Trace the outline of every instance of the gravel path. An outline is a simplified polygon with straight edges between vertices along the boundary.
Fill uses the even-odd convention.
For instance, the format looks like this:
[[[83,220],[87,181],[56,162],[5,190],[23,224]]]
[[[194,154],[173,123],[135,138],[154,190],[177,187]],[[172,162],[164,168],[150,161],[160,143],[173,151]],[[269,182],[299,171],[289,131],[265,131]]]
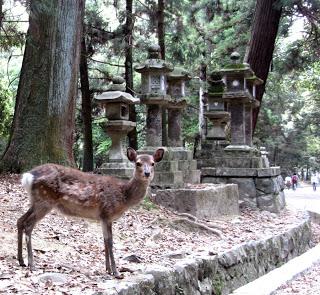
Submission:
[[[284,285],[277,290],[273,295],[286,295],[290,294],[309,295],[319,295],[320,293],[320,262],[313,267],[313,268],[302,274],[301,274],[295,279]]]
[[[273,295],[286,295],[290,294],[305,295],[320,295],[320,261],[310,269],[303,273],[297,276],[295,279],[280,287]],[[291,191],[286,193],[287,202],[297,208],[306,209],[312,210],[317,208],[320,200],[320,188],[315,192],[313,192],[310,185],[303,184],[305,188],[299,189],[295,192]],[[313,233],[313,244],[320,244],[320,225],[312,223]]]

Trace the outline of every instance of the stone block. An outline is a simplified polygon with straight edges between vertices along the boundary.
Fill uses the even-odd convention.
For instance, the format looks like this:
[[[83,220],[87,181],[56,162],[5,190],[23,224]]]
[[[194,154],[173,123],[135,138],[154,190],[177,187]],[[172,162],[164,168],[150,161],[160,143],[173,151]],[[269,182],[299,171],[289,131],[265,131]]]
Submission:
[[[183,174],[183,179],[184,183],[195,184],[201,183],[200,182],[200,174],[201,174],[200,170],[185,170]]]
[[[222,168],[218,167],[220,168],[216,168],[216,176],[222,176],[227,177],[225,176],[232,177],[253,177],[257,175],[257,169],[253,168],[230,168],[226,167]]]
[[[197,170],[197,161],[195,160],[179,160],[178,163],[178,170]]]
[[[173,172],[179,170],[178,167],[178,162],[176,161],[167,161],[163,160],[161,161],[155,165],[155,171],[158,172],[165,171],[169,172],[169,171]]]
[[[280,190],[280,188],[276,178],[271,178],[267,177],[269,178],[256,178],[255,182],[256,182],[257,195],[260,196],[268,194],[278,194]]]
[[[239,199],[247,201],[256,205],[256,200],[257,193],[255,183],[253,178],[228,178],[227,183],[233,183],[238,185],[239,195]]]
[[[210,167],[205,167],[207,168],[202,168],[201,171],[201,175],[202,179],[204,177],[215,177],[216,175],[216,168]]]
[[[226,185],[211,185],[202,189],[178,189],[158,190],[154,199],[155,202],[175,211],[183,213],[183,212],[191,214],[199,218],[205,218],[212,219],[218,216],[239,214],[239,205],[238,207],[239,196],[237,186],[233,184],[228,184]]]
[[[173,172],[160,172],[156,173],[152,182],[151,185],[153,185],[153,184],[160,187],[170,187],[170,185],[175,185],[175,187],[178,187],[183,186],[183,173],[180,171],[177,171]]]
[[[128,162],[107,162],[109,163],[105,163],[98,169],[97,170],[99,174],[101,174],[108,175],[124,179],[130,179],[132,176],[134,172],[134,166],[132,163]]]
[[[269,168],[261,168],[257,170],[257,176],[260,177],[269,177],[276,176],[280,175],[280,167],[271,167]]]
[[[275,178],[277,178],[277,181],[279,185],[281,191],[283,191],[285,188],[285,184],[284,180],[281,175],[279,175]]]
[[[258,196],[257,199],[257,204],[259,209],[264,210],[275,213],[279,213],[281,209],[280,203],[279,201],[278,194],[263,194],[265,195]]]

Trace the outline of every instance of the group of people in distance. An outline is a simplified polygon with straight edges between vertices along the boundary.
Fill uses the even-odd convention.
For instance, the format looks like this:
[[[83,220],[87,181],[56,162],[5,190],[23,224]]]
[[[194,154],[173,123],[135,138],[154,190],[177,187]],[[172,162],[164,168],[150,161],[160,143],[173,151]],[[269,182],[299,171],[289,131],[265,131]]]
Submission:
[[[297,186],[299,179],[298,175],[295,173],[291,176],[289,176],[285,177],[285,184],[287,188],[288,189],[292,188],[294,191],[297,187]],[[313,187],[313,189],[315,192],[319,183],[319,174],[317,173],[313,173],[311,176],[311,181],[310,181]]]

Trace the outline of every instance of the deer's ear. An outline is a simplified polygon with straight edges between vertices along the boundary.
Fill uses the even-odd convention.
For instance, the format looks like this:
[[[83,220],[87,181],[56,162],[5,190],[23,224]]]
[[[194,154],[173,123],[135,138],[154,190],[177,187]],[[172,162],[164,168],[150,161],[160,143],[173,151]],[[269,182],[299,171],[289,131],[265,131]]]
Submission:
[[[128,159],[132,162],[135,162],[137,157],[137,153],[136,152],[133,148],[129,147],[128,149],[127,147],[127,155]]]
[[[163,148],[160,148],[156,150],[153,156],[154,157],[154,161],[157,162],[161,161],[164,155],[164,151],[165,152]]]

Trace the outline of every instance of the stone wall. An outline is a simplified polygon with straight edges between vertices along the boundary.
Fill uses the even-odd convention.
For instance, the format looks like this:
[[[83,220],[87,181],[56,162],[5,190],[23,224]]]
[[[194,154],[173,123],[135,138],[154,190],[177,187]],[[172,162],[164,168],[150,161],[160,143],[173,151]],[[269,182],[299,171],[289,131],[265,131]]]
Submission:
[[[259,208],[259,209],[277,213],[285,207],[284,184],[282,177],[280,175],[280,167],[260,168],[216,168],[206,167],[201,169],[201,183],[220,183],[224,184],[233,183],[238,185],[239,193],[239,199],[245,202],[245,204],[254,208]]]
[[[311,229],[309,219],[299,224],[284,233],[276,236],[268,237],[264,240],[256,241],[251,241],[237,246],[226,252],[216,255],[198,256],[191,258],[181,260],[171,268],[162,266],[151,266],[142,274],[120,281],[111,280],[104,285],[109,290],[104,293],[100,292],[98,294],[119,295],[196,295],[229,294],[234,290],[250,282],[285,263],[289,260],[300,255],[310,248]]]

